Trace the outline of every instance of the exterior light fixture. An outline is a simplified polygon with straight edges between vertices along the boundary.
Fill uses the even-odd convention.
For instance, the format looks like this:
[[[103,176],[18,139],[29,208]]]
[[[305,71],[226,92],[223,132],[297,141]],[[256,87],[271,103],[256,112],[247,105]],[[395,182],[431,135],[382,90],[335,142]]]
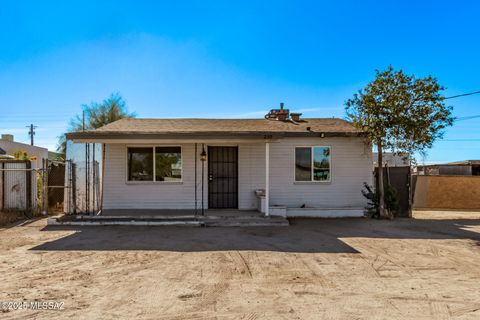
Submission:
[[[200,159],[202,162],[206,161],[207,157],[206,151],[205,150],[203,146],[202,151],[200,155]]]

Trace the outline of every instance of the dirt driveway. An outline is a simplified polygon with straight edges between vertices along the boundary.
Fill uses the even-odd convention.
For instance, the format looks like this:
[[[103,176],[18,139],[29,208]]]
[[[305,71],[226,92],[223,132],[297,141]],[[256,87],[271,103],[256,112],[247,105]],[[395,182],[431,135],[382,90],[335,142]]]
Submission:
[[[14,310],[0,314],[1,319],[46,319],[59,318],[82,319],[146,318],[151,319],[480,319],[480,216],[470,213],[450,219],[434,219],[431,213],[412,219],[399,219],[392,221],[377,221],[360,219],[294,220],[291,227],[251,228],[109,227],[54,228],[45,226],[45,220],[0,229],[0,301],[64,301],[63,310]]]

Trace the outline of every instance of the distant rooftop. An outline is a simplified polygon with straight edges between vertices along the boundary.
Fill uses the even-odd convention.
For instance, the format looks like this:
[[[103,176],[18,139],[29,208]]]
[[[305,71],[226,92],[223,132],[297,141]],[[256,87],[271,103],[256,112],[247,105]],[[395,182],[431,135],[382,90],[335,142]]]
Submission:
[[[480,165],[480,160],[462,160],[464,161],[459,161],[444,163],[436,163],[432,164],[418,165],[421,166],[426,166],[424,167],[431,166],[429,167],[438,166],[461,166],[476,165]]]
[[[460,161],[445,163],[448,165],[480,165],[480,160],[466,160],[462,161]]]

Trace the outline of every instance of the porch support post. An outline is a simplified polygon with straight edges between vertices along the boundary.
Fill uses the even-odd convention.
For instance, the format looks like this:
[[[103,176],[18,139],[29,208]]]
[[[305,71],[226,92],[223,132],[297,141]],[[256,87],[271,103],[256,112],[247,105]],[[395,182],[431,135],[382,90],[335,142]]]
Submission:
[[[270,193],[269,188],[269,157],[270,159],[269,151],[269,147],[270,143],[266,141],[265,146],[265,163],[266,167],[265,172],[265,216],[269,216],[269,197]]]

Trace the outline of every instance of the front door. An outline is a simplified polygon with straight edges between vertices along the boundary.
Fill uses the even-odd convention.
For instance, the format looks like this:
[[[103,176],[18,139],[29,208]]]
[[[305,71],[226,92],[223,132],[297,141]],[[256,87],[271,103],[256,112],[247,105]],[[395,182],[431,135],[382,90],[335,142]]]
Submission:
[[[208,146],[208,208],[238,208],[238,147],[226,147]]]

